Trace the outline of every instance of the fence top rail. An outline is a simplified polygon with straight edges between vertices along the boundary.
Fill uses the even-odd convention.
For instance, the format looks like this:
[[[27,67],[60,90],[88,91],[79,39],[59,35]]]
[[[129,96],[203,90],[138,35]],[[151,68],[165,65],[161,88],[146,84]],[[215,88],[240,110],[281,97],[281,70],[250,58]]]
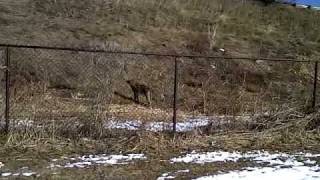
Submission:
[[[240,57],[232,56],[209,56],[203,55],[181,54],[171,54],[152,52],[145,52],[123,51],[114,51],[99,49],[78,48],[68,47],[55,47],[47,46],[27,45],[5,44],[0,44],[0,47],[7,48],[11,48],[32,49],[53,50],[65,51],[82,52],[97,53],[118,54],[136,55],[153,56],[163,57],[184,58],[202,58],[209,59],[230,60],[255,60],[268,61],[289,62],[297,62],[306,63],[317,62],[313,60],[299,60],[292,58],[277,58],[255,57],[250,57],[238,56]]]

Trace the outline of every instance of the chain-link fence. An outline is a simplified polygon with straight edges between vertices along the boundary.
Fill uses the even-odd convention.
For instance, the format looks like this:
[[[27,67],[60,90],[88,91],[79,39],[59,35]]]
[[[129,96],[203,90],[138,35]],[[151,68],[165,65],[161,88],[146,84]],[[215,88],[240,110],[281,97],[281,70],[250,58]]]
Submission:
[[[206,115],[252,115],[256,114],[269,113],[290,107],[299,106],[306,106],[311,105],[313,88],[313,63],[309,63],[285,61],[271,61],[234,59],[230,60],[220,59],[211,60],[204,58],[194,58],[181,61],[181,67],[180,80],[181,84],[179,93],[180,97],[179,106],[189,112],[203,113]]]
[[[85,124],[92,131],[91,127],[98,125],[104,128],[111,127],[132,129],[146,125],[150,122],[159,122],[155,125],[165,125],[172,126],[171,121],[184,121],[191,118],[204,117],[233,116],[250,115],[270,113],[295,106],[308,107],[313,108],[315,94],[314,79],[315,81],[314,62],[310,61],[300,61],[285,59],[246,58],[178,55],[124,52],[110,52],[102,50],[93,50],[61,48],[9,46],[10,53],[8,58],[4,48],[1,52],[1,65],[5,66],[6,59],[10,58],[10,79],[5,75],[6,71],[2,69],[0,73],[1,83],[0,99],[1,111],[1,125],[5,124],[5,119],[10,120],[11,128],[29,125],[45,126],[55,124],[64,124],[69,121],[71,125]],[[10,117],[5,117],[6,107],[6,96],[10,97],[9,113]],[[7,81],[9,88],[5,89]]]

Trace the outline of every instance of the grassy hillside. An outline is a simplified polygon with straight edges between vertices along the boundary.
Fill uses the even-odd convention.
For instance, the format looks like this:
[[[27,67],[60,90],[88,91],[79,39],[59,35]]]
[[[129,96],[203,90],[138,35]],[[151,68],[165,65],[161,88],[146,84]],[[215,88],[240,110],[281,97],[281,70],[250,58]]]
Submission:
[[[226,56],[296,57],[300,59],[316,59],[320,52],[320,12],[306,9],[298,9],[287,5],[275,4],[265,6],[256,1],[220,0],[174,0],[112,0],[108,1],[102,0],[81,1],[71,0],[26,0],[16,1],[0,0],[0,23],[1,27],[0,38],[1,43],[78,47],[89,47],[124,50],[198,54],[222,54],[217,49],[222,48],[226,49]],[[172,62],[156,57],[99,55],[44,51],[22,51],[14,50],[12,54],[13,74],[13,83],[17,90],[14,96],[16,101],[22,104],[38,103],[37,110],[46,112],[56,107],[55,111],[59,112],[68,107],[77,111],[88,111],[89,107],[81,108],[55,99],[48,103],[47,92],[52,88],[68,88],[62,91],[75,91],[71,93],[81,93],[88,97],[93,97],[97,91],[104,96],[105,100],[98,100],[98,94],[93,104],[100,102],[127,103],[131,93],[124,81],[130,77],[149,85],[153,90],[154,107],[170,108],[172,103]],[[310,104],[310,91],[312,84],[312,66],[305,64],[278,63],[251,61],[221,61],[209,62],[203,59],[181,59],[179,99],[178,103],[182,110],[224,114],[264,111],[273,106],[285,103],[304,105]],[[21,107],[25,110],[14,111],[30,115],[34,110]],[[50,92],[52,96],[72,97],[59,92]],[[41,98],[32,94],[40,94]],[[80,105],[77,100],[74,105]]]
[[[179,52],[185,52],[212,53],[210,43],[219,48],[224,46],[231,54],[273,56],[314,56],[319,53],[320,29],[320,12],[292,7],[278,4],[265,6],[252,1],[224,0],[215,0],[211,1],[205,0],[177,0],[173,1],[165,0],[111,0],[107,1],[101,0],[84,1],[68,0],[55,1],[49,0],[28,0],[16,1],[0,0],[0,21],[2,30],[0,34],[0,41],[9,43],[49,45],[72,46],[85,46],[96,44],[106,44],[110,47],[125,48],[136,50],[163,51],[173,50]],[[209,36],[209,29],[217,25],[217,36],[212,40]]]
[[[152,121],[159,130],[163,124],[169,128],[172,117],[174,58],[149,56],[23,49],[11,48],[10,91],[10,133],[4,136],[0,130],[0,175],[4,178],[24,178],[13,174],[31,170],[37,173],[31,178],[51,179],[155,179],[165,172],[176,172],[187,168],[191,173],[177,176],[178,179],[193,179],[202,175],[257,166],[244,158],[237,164],[230,161],[211,164],[173,164],[168,160],[187,152],[215,151],[219,149],[230,151],[265,150],[272,152],[310,152],[319,153],[320,141],[319,111],[312,113],[305,111],[310,109],[314,75],[313,63],[269,62],[258,60],[228,60],[224,58],[212,60],[201,58],[178,58],[178,122],[189,127],[189,120],[208,120],[208,124],[190,131],[173,134],[166,131],[153,132],[146,130]],[[278,4],[264,5],[258,1],[248,0],[15,0],[0,0],[0,43],[76,47],[100,48],[120,50],[197,54],[223,55],[219,48],[226,49],[225,56],[297,57],[299,59],[317,59],[320,54],[320,12]],[[94,166],[72,169],[62,167],[72,157],[93,154],[118,154],[143,153],[148,157],[146,161],[118,165]],[[134,103],[130,86],[124,81],[132,79],[145,84],[151,89],[152,98],[152,106]],[[4,124],[4,76],[0,70],[0,129]],[[108,124],[114,124],[118,121],[122,124],[119,128],[129,125],[139,130],[118,129],[108,128]],[[3,64],[4,51],[0,50],[0,65]],[[4,177],[6,172],[12,172],[12,176]],[[310,159],[308,165],[312,165],[314,159]],[[54,166],[61,161],[61,167]],[[315,165],[319,164],[319,156]]]

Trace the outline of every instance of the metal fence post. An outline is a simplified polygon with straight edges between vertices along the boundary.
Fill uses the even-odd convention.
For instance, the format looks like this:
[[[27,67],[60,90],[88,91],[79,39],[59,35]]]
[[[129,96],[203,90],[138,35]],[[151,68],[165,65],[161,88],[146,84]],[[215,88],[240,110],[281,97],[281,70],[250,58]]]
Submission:
[[[174,64],[174,91],[173,108],[173,133],[177,132],[176,131],[176,127],[177,113],[177,97],[178,93],[177,95],[178,85],[178,62],[177,57],[175,57]]]
[[[10,51],[9,47],[6,47],[6,51],[5,67],[6,65],[5,74],[5,133],[7,134],[9,133],[10,113],[10,68]]]
[[[313,111],[315,111],[316,104],[317,92],[316,94],[317,89],[317,85],[318,71],[318,61],[315,62],[314,71],[314,81],[313,92],[312,107]]]

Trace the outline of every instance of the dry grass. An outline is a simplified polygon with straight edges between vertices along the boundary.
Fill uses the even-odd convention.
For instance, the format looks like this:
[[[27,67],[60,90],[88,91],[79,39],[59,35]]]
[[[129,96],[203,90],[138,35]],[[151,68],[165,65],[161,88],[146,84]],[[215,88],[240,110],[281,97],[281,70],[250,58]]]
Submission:
[[[51,122],[40,128],[31,127],[23,129],[17,129],[13,131],[7,136],[0,135],[0,144],[1,142],[0,155],[1,161],[5,163],[7,169],[18,169],[24,166],[28,166],[40,173],[42,178],[69,178],[73,177],[91,179],[102,178],[124,178],[128,179],[145,178],[149,179],[158,177],[162,172],[174,171],[187,168],[192,171],[184,178],[190,178],[208,173],[208,167],[211,173],[221,170],[229,170],[236,169],[247,164],[222,164],[220,167],[208,165],[198,166],[178,164],[171,164],[166,160],[179,155],[183,152],[198,151],[210,151],[219,150],[234,151],[261,150],[289,152],[299,152],[303,151],[319,153],[318,148],[320,144],[319,129],[318,119],[319,113],[314,113],[303,117],[297,116],[296,111],[283,111],[273,116],[278,118],[260,117],[259,122],[269,124],[259,131],[250,129],[241,129],[237,126],[232,128],[224,127],[222,131],[211,131],[204,133],[200,130],[184,133],[179,133],[174,136],[166,132],[157,133],[145,131],[105,130],[96,122],[88,125],[88,121],[78,122],[71,121],[57,124]],[[70,157],[75,157],[87,154],[104,154],[133,153],[145,153],[149,160],[123,166],[99,166],[92,168],[85,169],[81,171],[70,169],[66,169],[56,170],[54,174],[46,168],[53,158]],[[145,173],[139,173],[146,169],[150,170]]]
[[[126,119],[141,120],[144,122],[157,121],[170,121],[172,120],[172,116],[173,114],[172,109],[165,110],[158,108],[151,108],[139,105],[132,104],[124,105],[119,105],[113,104],[115,105],[111,105],[110,104],[108,113],[109,113],[111,117],[122,119]],[[181,111],[177,111],[177,118],[183,120],[187,119],[187,118],[192,116],[190,115],[192,114]]]
[[[109,169],[88,170],[81,176],[88,179],[105,178],[123,178],[123,174],[138,179],[156,177],[158,172],[183,167],[173,167],[165,163],[161,165],[158,160],[166,159],[182,152],[194,150],[214,150],[218,149],[235,150],[261,149],[291,151],[319,151],[319,112],[306,115],[302,110],[291,107],[307,107],[310,103],[310,88],[313,71],[311,65],[286,63],[278,64],[256,61],[226,61],[222,59],[217,61],[180,59],[179,109],[178,118],[183,119],[201,114],[213,115],[222,114],[231,115],[256,114],[268,112],[269,116],[260,116],[247,124],[241,124],[233,117],[230,126],[224,126],[219,129],[199,129],[191,132],[179,133],[174,136],[168,132],[155,133],[144,131],[108,130],[103,127],[103,119],[114,117],[121,119],[138,119],[144,121],[171,120],[173,73],[173,59],[149,57],[42,51],[12,50],[12,105],[11,114],[13,118],[35,120],[37,126],[12,129],[9,135],[0,135],[0,159],[13,168],[23,165],[11,163],[13,158],[26,159],[27,165],[41,168],[52,158],[79,154],[96,153],[146,153],[152,159],[150,163],[139,166],[117,167],[113,175],[107,177],[102,175]],[[263,7],[251,2],[242,3],[231,0],[195,1],[144,0],[86,1],[66,0],[58,1],[42,0],[14,2],[4,0],[0,2],[0,24],[4,25],[0,35],[1,42],[67,46],[87,47],[122,50],[155,51],[173,53],[188,53],[222,55],[216,50],[224,47],[227,51],[226,56],[232,55],[249,56],[315,58],[319,55],[319,12],[297,9],[280,5]],[[153,88],[153,108],[132,104],[130,88],[123,81],[133,77]],[[140,171],[151,167],[154,172],[144,176],[128,173],[134,169]],[[79,172],[61,172],[57,178],[62,177],[67,179],[71,176],[78,176]],[[216,25],[217,29],[213,39],[211,28]],[[203,173],[204,169],[197,169]]]
[[[14,34],[23,41],[41,44],[66,46],[66,41],[73,45],[97,48],[143,50],[176,53],[219,54],[216,49],[223,48],[227,50],[226,55],[248,55],[272,57],[276,56],[314,58],[317,54],[318,29],[317,12],[300,10],[280,5],[269,6],[265,7],[251,1],[246,3],[231,0],[197,1],[144,1],[106,1],[99,0],[78,2],[73,0],[69,1],[45,1],[23,1],[16,3],[2,2],[1,6],[6,14],[0,16],[11,23],[3,29],[3,33],[0,39],[4,41],[10,40],[10,32],[24,32]],[[161,108],[165,111],[172,105],[173,67],[172,59],[139,56],[109,55],[44,51],[12,50],[13,83],[20,85],[14,95],[17,106],[13,113],[20,112],[24,115],[41,114],[49,109],[47,113],[56,116],[78,112],[86,117],[91,108],[99,101],[99,107],[93,107],[102,114],[109,104],[130,104],[131,92],[123,80],[134,77],[138,81],[148,84],[153,90],[154,108]],[[179,106],[182,111],[207,114],[238,114],[257,113],[279,110],[279,104],[294,103],[305,105],[309,104],[312,66],[286,63],[281,64],[269,63],[219,60],[211,63],[201,59],[181,59],[179,99]],[[70,96],[80,93],[94,100],[77,106],[73,100],[69,100]],[[55,97],[60,95],[49,94],[57,88],[68,89],[65,99]],[[207,29],[213,26],[218,27],[214,39],[216,45],[212,48],[212,32]],[[24,99],[25,95],[32,96],[33,89],[43,95]],[[33,88],[22,86],[31,82],[41,85]],[[44,35],[49,34],[51,38]]]
[[[81,116],[86,117],[91,116],[95,113],[99,113],[102,117],[112,115],[115,107],[108,107],[113,104],[127,105],[128,112],[121,112],[118,108],[118,115],[124,118],[128,116],[129,111],[133,118],[141,116],[148,119],[153,118],[161,120],[170,119],[173,95],[173,59],[127,55],[110,55],[41,51],[37,52],[31,51],[24,51],[21,55],[16,50],[12,60],[12,99],[13,103],[12,114],[17,117],[30,117],[38,119],[49,117],[56,117],[62,118]],[[178,108],[182,114],[197,115],[201,114],[212,115],[235,115],[252,114],[276,111],[283,105],[288,104],[292,107],[297,106],[308,106],[310,102],[312,81],[312,66],[303,64],[250,61],[226,61],[222,59],[211,61],[204,59],[179,59],[179,73]],[[152,112],[144,113],[147,109],[134,113],[132,107],[133,102],[131,90],[125,79],[134,79],[147,85],[151,88],[152,100]],[[141,97],[143,106],[145,103],[144,97]],[[68,61],[62,58],[68,56]],[[155,112],[161,109],[162,112]]]
[[[174,50],[180,52],[191,52],[195,50],[201,53],[210,53],[210,41],[208,28],[215,24],[219,25],[215,40],[216,48],[225,47],[231,54],[238,55],[288,56],[296,56],[310,57],[318,54],[319,28],[319,12],[278,5],[262,6],[250,0],[246,1],[229,0],[197,1],[192,0],[188,1],[151,0],[136,0],[132,1],[124,0],[117,0],[107,1],[99,0],[78,2],[74,0],[52,1],[48,0],[24,1],[13,3],[6,0],[1,0],[1,7],[4,13],[0,16],[5,26],[0,38],[3,42],[12,42],[66,46],[66,41],[69,46],[81,46],[98,45],[110,48],[117,48],[144,49],[162,51]],[[10,32],[16,32],[14,37]]]
[[[281,147],[292,149],[302,146],[298,149],[311,149],[316,147],[319,143],[319,126],[318,119],[319,113],[317,112],[307,115],[293,108],[292,109],[279,112],[271,115],[255,116],[251,121],[245,121],[247,126],[242,126],[238,124],[241,120],[239,119],[228,120],[227,124],[223,126],[219,126],[220,130],[214,127],[210,130],[198,129],[188,132],[178,133],[173,137],[171,133],[165,132],[154,133],[143,130],[135,131],[106,129],[99,121],[90,121],[81,119],[65,121],[47,121],[41,126],[33,126],[17,128],[13,129],[5,142],[8,147],[17,147],[25,145],[58,141],[67,143],[72,142],[80,143],[87,140],[89,145],[93,142],[101,142],[101,145],[108,146],[110,150],[117,152],[122,151],[125,149],[129,152],[147,152],[154,154],[165,152],[165,149],[171,147],[169,153],[183,151],[189,149],[204,149],[211,148],[236,149],[275,149],[277,144]]]

